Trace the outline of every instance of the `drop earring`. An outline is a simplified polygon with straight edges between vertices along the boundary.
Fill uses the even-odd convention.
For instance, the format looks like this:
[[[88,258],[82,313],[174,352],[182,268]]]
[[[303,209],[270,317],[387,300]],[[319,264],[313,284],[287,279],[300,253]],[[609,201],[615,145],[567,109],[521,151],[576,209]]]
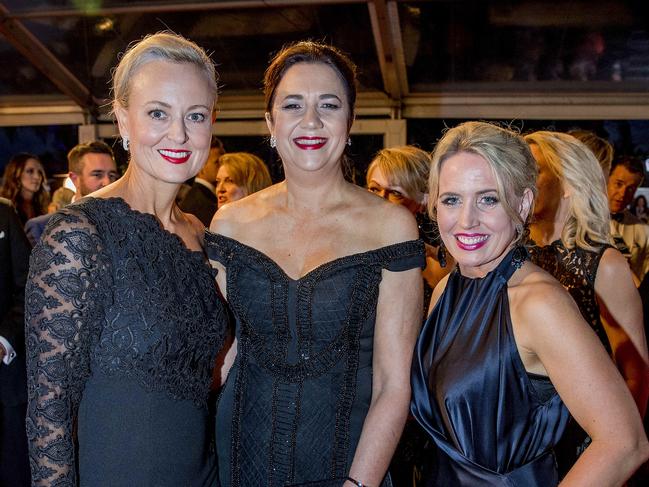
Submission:
[[[129,151],[129,141],[127,136],[123,136],[125,137],[122,137],[122,145],[123,149],[127,152]]]
[[[351,146],[352,144],[351,138],[349,136],[346,143],[347,146]]]
[[[277,142],[276,137],[273,135],[270,136],[269,144],[271,148],[276,148]]]

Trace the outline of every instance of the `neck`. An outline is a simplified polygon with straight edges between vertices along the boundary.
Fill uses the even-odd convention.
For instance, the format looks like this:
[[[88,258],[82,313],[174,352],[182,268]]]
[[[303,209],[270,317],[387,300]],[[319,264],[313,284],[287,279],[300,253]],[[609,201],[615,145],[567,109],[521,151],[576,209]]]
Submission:
[[[317,213],[325,211],[340,200],[347,187],[347,183],[345,180],[340,166],[336,166],[335,170],[329,171],[329,173],[323,173],[319,171],[310,173],[303,172],[299,174],[291,174],[290,171],[286,171],[286,178],[283,184],[285,184],[287,197],[286,204],[288,209],[294,209],[302,212]]]
[[[561,238],[562,232],[569,215],[569,198],[561,198],[558,206],[553,215],[549,215],[543,214],[534,216],[533,221],[530,227],[530,235],[532,239],[537,245],[542,246],[547,245]]]
[[[97,191],[98,196],[103,197],[117,196],[125,200],[132,209],[145,213],[150,213],[157,217],[166,229],[177,219],[174,214],[175,200],[180,184],[168,183],[156,180],[138,170],[132,163],[123,176],[106,191],[108,187]]]
[[[33,198],[34,194],[32,191],[27,190],[23,188],[21,188],[20,193],[20,195],[23,201],[27,202],[31,202]]]

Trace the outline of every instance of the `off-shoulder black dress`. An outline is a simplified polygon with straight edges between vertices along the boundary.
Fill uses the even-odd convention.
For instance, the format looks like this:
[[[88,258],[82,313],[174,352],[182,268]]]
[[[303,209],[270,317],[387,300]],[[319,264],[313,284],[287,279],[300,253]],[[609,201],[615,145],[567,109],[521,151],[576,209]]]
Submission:
[[[321,485],[342,485],[325,480],[347,476],[371,400],[372,380],[372,353],[376,309],[382,270],[399,271],[425,266],[423,241],[410,241],[340,258],[320,266],[298,280],[291,279],[269,256],[228,237],[207,233],[206,240],[208,256],[226,266],[228,301],[236,318],[237,356],[221,395],[217,410],[217,449],[221,484],[233,487],[282,486],[313,481],[325,481]]]
[[[32,255],[26,297],[29,399],[28,433],[34,485],[61,486],[194,486],[217,485],[212,432],[207,400],[215,356],[221,346],[226,324],[225,307],[218,298],[213,273],[203,253],[189,251],[177,236],[164,230],[152,215],[134,211],[121,199],[87,198],[54,214]],[[75,447],[75,429],[78,436],[78,452]]]

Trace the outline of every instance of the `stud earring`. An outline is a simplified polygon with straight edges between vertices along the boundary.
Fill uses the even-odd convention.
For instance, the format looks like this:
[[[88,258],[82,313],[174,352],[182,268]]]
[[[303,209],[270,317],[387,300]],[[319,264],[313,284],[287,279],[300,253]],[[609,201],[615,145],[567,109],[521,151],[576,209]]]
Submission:
[[[276,148],[277,142],[276,137],[273,135],[271,135],[269,142],[270,147],[272,148]]]
[[[127,136],[123,136],[125,137],[122,137],[122,145],[124,150],[128,152],[129,148],[129,140]]]

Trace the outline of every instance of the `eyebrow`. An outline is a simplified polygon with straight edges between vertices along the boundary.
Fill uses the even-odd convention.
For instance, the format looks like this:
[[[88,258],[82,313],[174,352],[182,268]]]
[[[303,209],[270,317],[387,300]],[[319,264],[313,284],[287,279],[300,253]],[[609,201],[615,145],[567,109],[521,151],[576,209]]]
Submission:
[[[158,105],[162,106],[166,108],[170,108],[173,107],[169,104],[158,100],[153,100],[148,102],[147,103],[146,101],[145,106],[150,105]],[[207,110],[211,109],[205,105],[200,104],[196,104],[189,107],[188,106],[188,110],[190,110],[198,108],[202,108]]]
[[[341,99],[338,95],[332,94],[323,94],[318,97],[318,99],[322,100],[323,99],[334,98],[340,101],[341,101]],[[296,99],[303,100],[305,96],[298,94],[290,94],[285,96],[282,100],[291,99]]]
[[[480,195],[481,195],[493,192],[498,193],[498,189],[486,189],[484,190],[479,191],[475,194]],[[456,192],[450,191],[446,191],[448,192],[440,193],[439,196],[447,195],[457,195],[461,194]]]

